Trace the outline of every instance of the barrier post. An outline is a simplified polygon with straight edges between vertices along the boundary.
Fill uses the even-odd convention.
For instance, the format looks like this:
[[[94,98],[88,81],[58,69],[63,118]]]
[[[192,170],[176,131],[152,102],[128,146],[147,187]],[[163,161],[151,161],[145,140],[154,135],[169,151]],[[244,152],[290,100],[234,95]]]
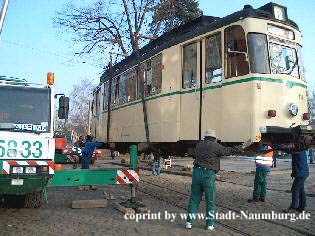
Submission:
[[[138,168],[137,163],[137,145],[130,145],[130,168],[132,169],[136,169]],[[131,200],[130,198],[131,203],[136,203],[136,186],[133,184],[130,185],[131,189]]]
[[[137,145],[131,145],[130,148],[130,168],[132,169],[136,169],[138,168],[137,163]]]

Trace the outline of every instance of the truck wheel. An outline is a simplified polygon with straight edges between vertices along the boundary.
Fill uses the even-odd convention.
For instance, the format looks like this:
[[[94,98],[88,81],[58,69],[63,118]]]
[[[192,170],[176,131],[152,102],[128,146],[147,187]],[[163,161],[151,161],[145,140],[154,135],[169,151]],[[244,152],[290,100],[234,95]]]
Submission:
[[[30,193],[25,196],[24,205],[25,208],[38,208],[42,205],[43,201],[43,191],[38,191]]]

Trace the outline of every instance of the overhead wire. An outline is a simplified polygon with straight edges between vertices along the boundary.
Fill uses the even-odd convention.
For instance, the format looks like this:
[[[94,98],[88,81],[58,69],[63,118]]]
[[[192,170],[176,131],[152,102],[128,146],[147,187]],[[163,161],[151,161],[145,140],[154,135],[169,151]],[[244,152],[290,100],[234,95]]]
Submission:
[[[54,52],[46,50],[45,50],[31,46],[21,43],[8,40],[4,39],[1,39],[1,42],[15,46],[26,49],[29,49],[36,52],[48,55],[52,55],[57,57],[61,57],[68,60],[64,62],[61,64],[74,63],[72,64],[77,63],[73,60],[75,60],[75,58],[70,56],[64,55]],[[94,67],[99,68],[99,66],[95,64],[90,63],[85,61],[84,61],[80,63],[82,63],[83,64],[88,64]],[[78,63],[78,60],[77,61]]]

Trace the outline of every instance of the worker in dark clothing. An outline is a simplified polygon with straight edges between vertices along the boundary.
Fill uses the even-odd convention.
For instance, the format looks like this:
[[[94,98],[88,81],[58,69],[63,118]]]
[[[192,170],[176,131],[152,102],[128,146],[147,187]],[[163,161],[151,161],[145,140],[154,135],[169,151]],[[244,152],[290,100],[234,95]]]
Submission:
[[[295,178],[294,179],[291,189],[291,193],[292,197],[290,206],[288,210],[285,210],[285,212],[296,212],[294,211],[302,212],[305,210],[306,204],[306,194],[304,189],[304,185],[305,181],[309,175],[309,170],[307,162],[306,151],[301,151],[297,152],[293,152],[291,153],[292,157],[292,163],[291,161],[292,169],[291,178]]]
[[[206,208],[206,229],[210,230],[214,230],[214,217],[216,209],[215,208],[215,175],[220,169],[220,157],[233,154],[238,154],[242,152],[242,148],[237,148],[225,147],[221,145],[216,142],[216,134],[214,130],[210,129],[205,131],[204,140],[198,143],[196,147],[196,158],[194,162],[194,165],[192,177],[191,192],[188,209],[188,216],[186,224],[187,229],[192,229],[192,224],[196,218],[196,214],[198,213],[199,205],[204,191],[205,192]],[[245,148],[245,143],[243,145]]]
[[[159,176],[161,172],[161,167],[162,169],[164,159],[160,156],[156,154],[155,153],[154,158],[152,161],[152,174],[156,176]]]
[[[291,203],[289,209],[283,212],[289,213],[298,211],[299,212],[304,212],[306,205],[306,194],[304,189],[304,185],[305,181],[309,175],[309,169],[307,161],[307,157],[306,152],[312,144],[312,138],[307,136],[302,142],[298,143],[292,143],[283,147],[277,147],[287,153],[291,153],[292,158],[291,165],[292,167],[291,178],[295,178],[294,179],[291,189],[291,198],[292,196]]]
[[[309,170],[307,162],[306,153],[302,151],[303,152],[298,152],[292,153],[292,170],[291,177],[295,179],[294,180],[291,190],[292,194],[292,200],[290,208],[295,209],[301,212],[305,210],[306,204],[306,195],[304,189],[304,184],[306,179],[309,175]]]
[[[89,165],[93,154],[96,147],[95,139],[96,138],[90,135],[87,135],[86,140],[86,142],[84,147],[82,150],[82,159],[81,157],[82,165],[82,169],[88,169],[90,168]],[[80,186],[79,189],[82,190],[87,190],[91,189],[94,190],[98,189],[94,186],[90,185],[92,186]]]
[[[82,150],[82,169],[89,169],[90,160],[91,160],[93,154],[96,147],[95,141],[95,137],[88,135],[87,134],[86,142],[84,148]]]

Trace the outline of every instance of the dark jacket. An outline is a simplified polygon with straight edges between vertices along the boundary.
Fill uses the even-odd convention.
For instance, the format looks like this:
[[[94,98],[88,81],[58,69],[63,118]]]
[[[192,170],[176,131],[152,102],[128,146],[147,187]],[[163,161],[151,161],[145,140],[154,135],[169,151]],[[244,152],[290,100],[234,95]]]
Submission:
[[[308,166],[307,161],[306,151],[301,151],[299,152],[294,152],[290,155],[292,155],[292,177],[308,177],[309,175],[309,170]]]
[[[82,154],[88,156],[88,157],[92,157],[93,154],[96,147],[96,143],[95,142],[87,141],[85,144],[84,148],[82,150]]]
[[[198,143],[196,147],[196,158],[194,162],[194,166],[198,166],[213,170],[216,172],[220,170],[220,157],[233,154],[241,153],[241,150],[237,148],[225,147],[221,145],[216,142],[208,140],[203,140]]]
[[[291,176],[294,177],[308,177],[309,175],[309,170],[308,166],[307,161],[306,151],[308,151],[306,145],[300,144],[300,143],[291,147],[287,146],[289,145],[280,145],[277,147],[278,149],[290,154],[291,154],[292,158],[291,167],[292,165],[292,171]]]

